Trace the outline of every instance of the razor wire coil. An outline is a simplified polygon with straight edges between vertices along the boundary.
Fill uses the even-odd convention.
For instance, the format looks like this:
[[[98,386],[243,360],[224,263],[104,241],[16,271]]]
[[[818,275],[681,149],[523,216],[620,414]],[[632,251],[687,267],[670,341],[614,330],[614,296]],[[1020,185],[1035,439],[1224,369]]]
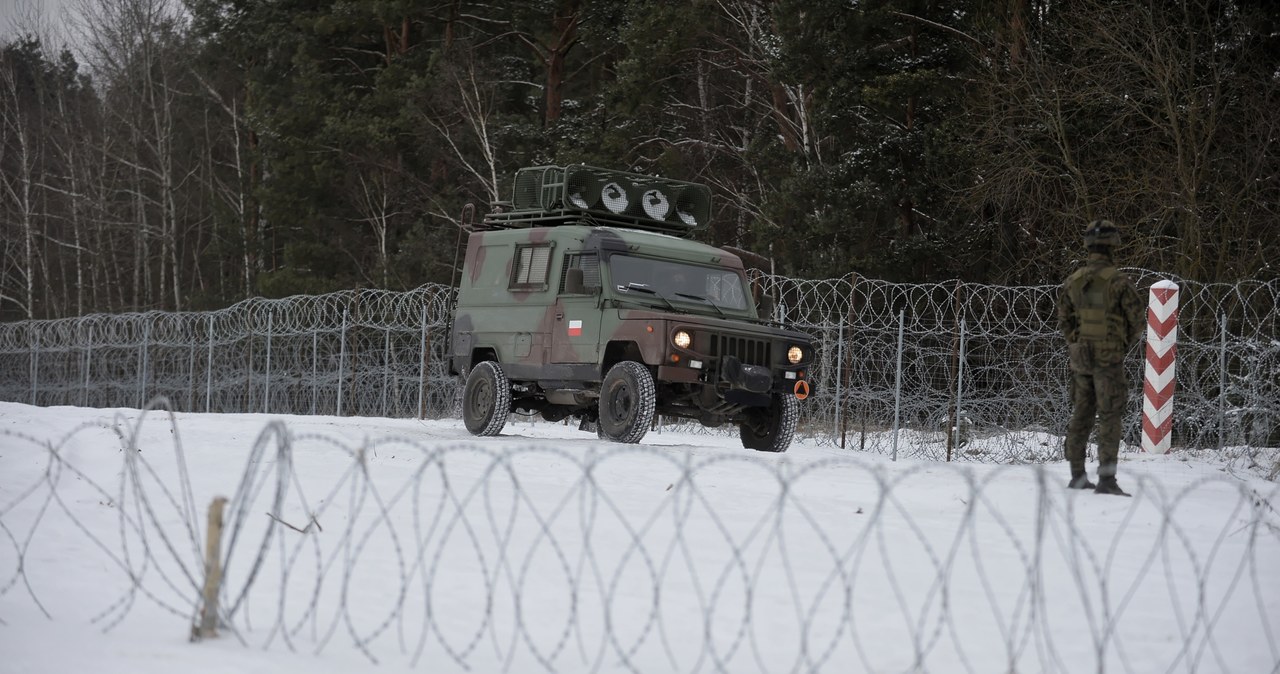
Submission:
[[[45,570],[65,556],[42,557],[46,544],[65,545],[60,520],[88,539],[94,579],[112,589],[106,606],[81,606],[108,633],[137,612],[153,611],[192,622],[202,609],[201,503],[209,488],[228,490],[218,616],[222,631],[246,645],[318,653],[351,649],[374,663],[394,660],[435,671],[849,671],[1278,671],[1280,658],[1274,615],[1275,556],[1280,549],[1279,491],[1221,474],[1171,488],[1148,476],[1131,477],[1136,497],[1119,501],[1124,514],[1100,537],[1094,515],[1041,467],[917,466],[896,471],[849,456],[832,456],[797,465],[738,454],[691,456],[645,446],[582,449],[508,438],[482,445],[386,436],[354,445],[333,434],[298,432],[280,421],[265,422],[256,438],[224,449],[217,461],[245,461],[238,485],[193,481],[179,421],[146,411],[79,427],[59,438],[0,432],[11,453],[45,460],[7,477],[11,489],[0,510],[0,623],[28,603],[57,619]],[[751,500],[715,498],[727,479]],[[1208,498],[1225,519],[1208,521],[1196,509]],[[159,432],[139,433],[146,415]]]
[[[134,313],[0,324],[0,399],[44,405],[139,406],[155,395],[165,396],[180,410],[419,417],[456,415],[458,381],[450,375],[447,352],[455,289],[429,285],[411,291],[353,290],[315,296],[245,300],[221,311]],[[801,407],[800,436],[875,451],[889,451],[876,432],[894,425],[897,382],[901,378],[900,424],[930,436],[907,449],[912,456],[1009,462],[1042,461],[1044,452],[1030,451],[1017,438],[1018,432],[1045,430],[1062,436],[1068,416],[1066,351],[1056,327],[1054,285],[1014,287],[958,282],[919,284],[892,283],[854,275],[813,281],[751,272],[756,291],[776,297],[782,322],[814,336],[818,355],[809,377],[814,392]],[[1177,279],[1181,289],[1174,444],[1185,449],[1280,446],[1280,280],[1206,284]],[[1126,446],[1138,446],[1141,409],[1142,361],[1139,353],[1127,360],[1132,387],[1126,412]],[[968,436],[1003,436],[1009,441],[972,453],[963,450]],[[1142,290],[1162,277],[1153,271],[1127,269]],[[899,329],[904,335],[901,372],[897,370]],[[963,367],[959,361],[960,341],[965,343]]]

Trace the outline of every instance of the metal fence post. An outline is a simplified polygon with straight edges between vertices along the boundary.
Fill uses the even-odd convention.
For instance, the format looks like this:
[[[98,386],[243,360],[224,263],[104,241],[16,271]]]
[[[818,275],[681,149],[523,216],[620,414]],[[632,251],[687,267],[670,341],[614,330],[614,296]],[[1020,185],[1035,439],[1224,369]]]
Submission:
[[[273,330],[273,311],[269,306],[268,311],[268,323],[266,339],[266,355],[264,393],[263,413],[268,414],[270,409],[271,381],[272,336]]]
[[[418,395],[418,418],[422,420],[425,416],[425,385],[428,354],[426,348],[427,322],[427,304],[424,302],[422,310],[420,346],[420,371]]]
[[[832,433],[833,438],[840,435],[842,411],[842,383],[841,368],[843,364],[844,328],[844,321],[842,318],[838,324],[837,345],[837,355],[835,363],[835,410],[833,422]]]
[[[35,407],[37,398],[39,359],[39,338],[35,326],[31,325],[31,331],[29,341],[31,345],[30,349],[29,366],[30,394],[30,404]]]
[[[957,367],[957,383],[956,406],[953,447],[958,450],[960,446],[960,430],[962,422],[962,407],[964,372],[966,349],[966,321],[963,317],[960,322],[959,347],[959,353]]]
[[[902,366],[905,320],[905,310],[900,310],[899,317],[899,326],[897,347],[895,397],[893,432],[892,460],[896,462],[898,451],[898,443],[899,437],[902,379],[903,375]]]
[[[143,328],[143,338],[141,346],[140,360],[141,364],[139,375],[138,392],[138,408],[143,409],[146,398],[146,382],[149,363],[149,352],[150,322],[144,319]]]
[[[343,388],[345,368],[346,342],[346,335],[349,310],[344,308],[342,324],[340,335],[340,355],[338,377],[336,412],[336,416],[342,416]]]
[[[384,373],[381,400],[381,416],[388,417],[387,402],[387,391],[389,387],[389,380],[391,368],[390,326],[384,332],[384,362],[383,367]]]
[[[196,385],[195,379],[196,342],[193,338],[189,347],[188,378],[188,399],[186,407],[186,411],[194,411],[194,390]]]
[[[1221,346],[1219,359],[1220,375],[1219,410],[1218,428],[1219,428],[1218,448],[1221,452],[1225,445],[1225,423],[1227,380],[1226,358],[1227,354],[1227,320],[1226,313],[1221,313],[1220,320]]]
[[[213,360],[214,334],[214,318],[212,312],[208,318],[208,341],[206,379],[206,399],[205,412],[209,413],[211,409]]]
[[[857,309],[857,292],[860,275],[852,272],[848,298],[848,311],[841,317],[842,325],[848,324],[852,333],[854,328],[853,322]],[[847,395],[848,386],[847,381],[851,374],[851,364],[843,359],[838,363],[837,373],[843,394]],[[841,423],[839,429],[840,445],[841,449],[846,448],[847,417],[841,409]],[[866,407],[863,411],[863,424],[860,436],[860,447],[865,449],[866,429]],[[854,340],[850,338],[849,353],[845,357],[851,361],[854,350]],[[843,347],[843,338],[840,345]]]
[[[91,323],[87,328],[87,333],[85,343],[85,362],[82,406],[88,407],[88,400],[90,380],[92,364],[92,346],[93,332]]]
[[[255,326],[252,321],[248,321],[245,336],[248,348],[246,376],[242,393],[243,399],[241,403],[235,407],[233,411],[240,412],[251,412],[253,408],[252,403],[252,395],[255,387],[254,380],[254,362],[256,338]]]
[[[311,415],[315,415],[317,411],[318,397],[318,379],[317,374],[318,352],[318,329],[313,329],[312,334],[312,356],[312,382],[313,394],[310,412]]]

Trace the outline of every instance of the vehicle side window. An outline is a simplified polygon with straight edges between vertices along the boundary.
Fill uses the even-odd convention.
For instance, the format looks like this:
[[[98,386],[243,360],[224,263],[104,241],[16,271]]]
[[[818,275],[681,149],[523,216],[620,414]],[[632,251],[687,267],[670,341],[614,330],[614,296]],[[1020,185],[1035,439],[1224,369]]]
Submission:
[[[583,285],[587,288],[599,288],[601,284],[599,258],[597,253],[573,253],[565,255],[564,268],[561,276],[559,292],[564,294],[566,271],[570,269],[576,268],[583,270]]]
[[[512,276],[509,288],[514,289],[542,289],[546,287],[551,251],[551,243],[517,245],[516,250]]]

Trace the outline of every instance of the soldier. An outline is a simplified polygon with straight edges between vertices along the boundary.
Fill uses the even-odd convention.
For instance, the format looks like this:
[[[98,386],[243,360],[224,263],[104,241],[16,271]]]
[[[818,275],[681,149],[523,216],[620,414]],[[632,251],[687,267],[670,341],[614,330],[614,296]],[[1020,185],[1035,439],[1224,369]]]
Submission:
[[[1128,495],[1117,485],[1116,474],[1122,415],[1126,406],[1129,386],[1124,365],[1125,354],[1141,339],[1144,311],[1140,297],[1132,281],[1115,267],[1111,254],[1120,244],[1120,233],[1110,221],[1096,220],[1087,227],[1084,236],[1089,255],[1086,265],[1069,276],[1060,289],[1057,307],[1059,328],[1068,343],[1072,408],[1065,444],[1065,454],[1071,469],[1070,489],[1092,489],[1101,494]],[[1085,465],[1085,446],[1097,415],[1098,481],[1096,486],[1088,480]]]
[[[689,287],[689,283],[685,273],[678,269],[672,276],[670,283],[670,293],[680,293],[693,294],[693,289]]]

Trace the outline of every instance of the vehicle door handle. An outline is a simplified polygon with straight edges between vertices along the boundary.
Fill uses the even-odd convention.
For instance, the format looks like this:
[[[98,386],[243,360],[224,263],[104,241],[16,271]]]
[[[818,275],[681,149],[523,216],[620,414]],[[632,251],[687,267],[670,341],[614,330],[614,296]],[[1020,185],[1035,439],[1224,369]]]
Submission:
[[[562,320],[564,315],[562,312],[557,312],[554,317],[558,320]]]

